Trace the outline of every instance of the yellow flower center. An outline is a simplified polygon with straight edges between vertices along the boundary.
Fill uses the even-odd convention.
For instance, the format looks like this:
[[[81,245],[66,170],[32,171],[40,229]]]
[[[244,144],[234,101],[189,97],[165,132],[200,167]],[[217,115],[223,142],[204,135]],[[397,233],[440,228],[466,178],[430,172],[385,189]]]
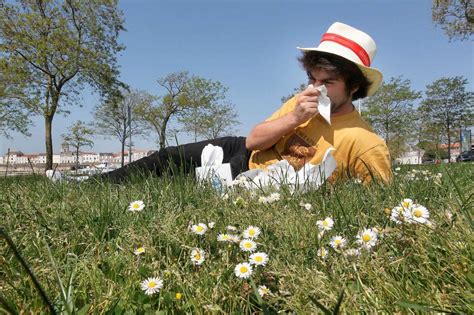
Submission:
[[[200,226],[197,226],[196,230],[199,232],[200,232],[204,229]]]
[[[141,253],[145,252],[145,249],[142,247],[139,248],[138,247],[136,251],[139,253]]]
[[[247,273],[248,272],[248,268],[244,266],[241,266],[240,268],[240,272],[243,273]]]
[[[140,208],[139,207],[139,205],[140,204],[137,203],[133,204],[133,208],[136,209]]]
[[[325,219],[323,222],[323,226],[328,226],[329,224]]]
[[[422,211],[420,209],[416,209],[413,213],[415,217],[420,218],[422,215]]]
[[[196,260],[200,260],[201,259],[201,255],[198,253],[197,252],[194,256],[195,261]]]
[[[154,288],[156,285],[157,284],[153,281],[150,281],[148,284],[148,288]]]
[[[244,242],[244,247],[248,249],[251,248],[252,248],[252,244],[249,242],[245,243]]]
[[[176,293],[175,297],[178,301],[179,300],[182,298],[182,294],[178,292],[179,293]]]
[[[341,244],[341,240],[340,239],[336,239],[334,242],[336,246],[340,245]]]
[[[409,202],[403,202],[402,205],[404,208],[408,208],[410,204]]]
[[[257,256],[256,258],[255,256],[255,261],[258,262],[262,262],[263,261],[263,257],[261,256]]]
[[[369,242],[371,240],[371,236],[368,234],[364,234],[362,238],[364,242]]]
[[[255,230],[249,230],[248,234],[252,236],[255,235]]]

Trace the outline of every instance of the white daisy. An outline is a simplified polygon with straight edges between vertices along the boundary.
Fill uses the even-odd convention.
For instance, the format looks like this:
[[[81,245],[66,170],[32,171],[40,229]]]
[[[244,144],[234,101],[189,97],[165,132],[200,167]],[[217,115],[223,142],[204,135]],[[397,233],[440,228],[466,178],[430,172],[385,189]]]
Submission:
[[[413,205],[413,200],[411,199],[405,198],[407,199],[403,199],[402,203],[401,201],[401,206],[405,209],[410,209]]]
[[[218,233],[217,240],[217,241],[222,242],[232,241],[231,240],[231,235],[227,234],[221,234],[223,233],[219,234]]]
[[[349,257],[358,257],[360,255],[360,251],[359,249],[355,249],[351,248],[352,249],[348,249],[344,251],[344,256]]]
[[[326,259],[328,254],[328,251],[323,247],[321,247],[317,252],[317,256],[323,259]]]
[[[267,198],[268,200],[268,202],[272,202],[279,201],[280,199],[280,194],[275,192],[276,193],[269,194],[271,195]]]
[[[242,251],[251,252],[255,251],[255,250],[257,246],[255,242],[249,239],[243,239],[240,243],[239,245],[242,250]]]
[[[395,223],[400,224],[404,221],[405,221],[405,210],[403,207],[399,206],[392,208],[391,213],[390,220],[394,221]]]
[[[330,241],[330,246],[334,248],[335,249],[339,249],[343,248],[346,244],[346,239],[340,236],[333,236]]]
[[[265,285],[260,285],[257,290],[258,290],[258,294],[262,297],[266,296],[267,295],[271,294],[270,288],[269,290]]]
[[[240,243],[240,237],[237,235],[230,234],[229,237],[230,237],[230,241],[234,243]]]
[[[309,211],[310,210],[314,207],[309,203],[300,202],[300,204],[299,205],[305,209]]]
[[[215,227],[215,222],[209,222],[208,225],[209,228],[212,229]]]
[[[128,208],[129,211],[136,212],[141,211],[143,210],[145,206],[143,202],[144,201],[139,200],[131,202]]]
[[[316,223],[318,227],[320,230],[324,230],[328,231],[331,230],[334,224],[334,221],[329,217],[328,217],[323,220],[318,220]]]
[[[235,271],[235,275],[240,278],[246,279],[250,277],[252,273],[252,266],[248,263],[240,263],[238,264],[237,264],[234,271]]]
[[[260,228],[253,226],[249,226],[248,228],[243,231],[243,236],[244,238],[253,239],[257,239],[261,232]]]
[[[145,253],[145,248],[143,247],[139,247],[134,250],[134,254],[137,255],[137,256],[142,254]]]
[[[410,222],[417,223],[426,224],[428,221],[429,216],[429,212],[428,209],[421,205],[415,205],[411,208],[410,215]]]
[[[268,198],[265,196],[260,196],[258,200],[259,203],[264,203],[264,204],[269,202]]]
[[[160,291],[160,290],[163,286],[163,281],[159,278],[153,277],[151,277],[141,282],[141,289],[143,290],[145,294],[150,295],[151,295]]]
[[[375,245],[377,241],[377,232],[373,229],[366,229],[357,235],[357,243],[358,243],[363,247],[367,249],[369,249]]]
[[[198,223],[200,224],[194,225],[191,227],[191,231],[196,234],[201,235],[205,234],[206,230],[207,232],[207,228],[206,224],[202,223]]]
[[[268,261],[268,256],[266,253],[260,252],[255,253],[251,254],[249,260],[250,264],[265,266]]]
[[[226,228],[227,230],[232,231],[237,231],[237,228],[236,227],[231,225],[227,225]]]
[[[205,258],[205,254],[204,250],[197,248],[196,248],[191,251],[191,255],[190,258],[194,265],[200,265],[204,262]]]

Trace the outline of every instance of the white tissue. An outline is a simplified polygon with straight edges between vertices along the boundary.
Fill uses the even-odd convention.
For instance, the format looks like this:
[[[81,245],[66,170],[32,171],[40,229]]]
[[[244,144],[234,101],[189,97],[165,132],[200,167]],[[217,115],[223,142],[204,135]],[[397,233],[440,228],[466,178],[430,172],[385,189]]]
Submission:
[[[211,144],[207,144],[204,148],[201,154],[201,165],[206,166],[214,165],[218,165],[222,164],[223,158],[223,149],[219,146],[215,146]]]
[[[278,188],[282,185],[288,185],[292,191],[298,190],[303,192],[311,187],[315,188],[319,187],[326,179],[330,177],[336,168],[336,162],[330,151],[336,150],[333,148],[328,148],[325,153],[321,163],[317,165],[306,163],[303,168],[296,172],[293,167],[289,164],[287,160],[282,160],[269,166],[266,170],[258,169],[253,169],[243,173],[239,174],[234,182],[234,184],[242,186],[242,182],[245,188],[253,190],[270,186]],[[245,181],[241,180],[244,176],[247,180]]]
[[[329,98],[327,95],[327,88],[323,85],[316,87],[315,87],[311,84],[310,83],[309,87],[313,87],[318,90],[321,94],[318,98],[319,103],[318,106],[318,110],[321,115],[328,123],[329,124],[331,124],[330,118],[331,110],[331,103]]]

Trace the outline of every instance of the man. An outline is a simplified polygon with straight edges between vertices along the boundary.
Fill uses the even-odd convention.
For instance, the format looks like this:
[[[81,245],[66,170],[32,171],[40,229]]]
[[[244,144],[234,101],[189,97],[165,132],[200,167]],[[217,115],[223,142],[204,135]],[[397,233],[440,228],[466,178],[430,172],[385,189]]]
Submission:
[[[362,119],[351,101],[374,94],[382,82],[382,75],[379,70],[369,67],[376,52],[375,42],[369,35],[348,25],[336,22],[324,34],[318,47],[310,48],[299,48],[304,52],[299,61],[307,73],[310,86],[302,92],[294,96],[269,118],[255,127],[247,137],[227,137],[166,148],[117,170],[101,175],[109,180],[118,181],[123,179],[135,170],[149,170],[159,175],[169,169],[170,163],[189,169],[200,166],[202,149],[209,143],[223,148],[224,156],[223,163],[230,163],[233,177],[249,169],[264,168],[284,158],[298,171],[305,163],[320,164],[325,151],[331,146],[335,148],[334,156],[338,166],[331,179],[354,177],[368,184],[374,177],[388,183],[391,178],[391,172],[389,152],[385,144]],[[315,87],[325,85],[331,104],[331,124],[325,121],[318,112],[318,103],[321,93]]]

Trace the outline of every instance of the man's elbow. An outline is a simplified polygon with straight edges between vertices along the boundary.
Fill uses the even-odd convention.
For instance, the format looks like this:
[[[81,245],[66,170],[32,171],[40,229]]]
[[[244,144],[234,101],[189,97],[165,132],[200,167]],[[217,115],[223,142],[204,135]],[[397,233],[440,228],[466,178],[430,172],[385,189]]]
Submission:
[[[251,151],[256,150],[257,150],[257,147],[254,138],[251,132],[246,138],[245,145],[247,150]]]

